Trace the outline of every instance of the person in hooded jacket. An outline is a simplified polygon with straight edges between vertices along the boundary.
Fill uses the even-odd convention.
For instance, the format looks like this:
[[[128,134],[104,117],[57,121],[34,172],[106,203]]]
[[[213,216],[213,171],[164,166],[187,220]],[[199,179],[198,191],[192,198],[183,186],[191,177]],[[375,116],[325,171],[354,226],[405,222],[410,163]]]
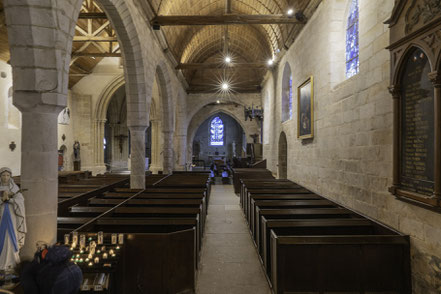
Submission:
[[[55,245],[48,248],[39,249],[35,255],[34,259],[31,263],[24,267],[21,277],[21,281],[25,294],[75,294],[79,292],[82,281],[82,274],[81,270],[77,265],[70,261],[72,254],[71,250],[67,247],[63,245]]]

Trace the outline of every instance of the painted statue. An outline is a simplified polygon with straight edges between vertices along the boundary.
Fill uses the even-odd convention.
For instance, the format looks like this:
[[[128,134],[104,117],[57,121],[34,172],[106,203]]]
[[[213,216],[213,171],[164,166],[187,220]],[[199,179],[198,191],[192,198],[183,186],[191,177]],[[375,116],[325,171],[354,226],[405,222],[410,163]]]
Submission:
[[[0,212],[0,270],[13,270],[20,261],[19,256],[19,251],[24,245],[26,231],[25,214],[24,199],[20,190],[11,177],[13,172],[7,167],[0,168],[0,193],[1,197]]]
[[[80,145],[79,141],[75,141],[73,147],[74,157],[74,161],[80,161]]]

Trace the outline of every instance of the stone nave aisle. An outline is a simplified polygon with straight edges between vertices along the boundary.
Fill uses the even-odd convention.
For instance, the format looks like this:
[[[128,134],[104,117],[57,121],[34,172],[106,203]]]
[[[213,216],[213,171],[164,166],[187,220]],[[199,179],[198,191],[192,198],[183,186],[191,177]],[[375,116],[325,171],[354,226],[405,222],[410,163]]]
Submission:
[[[212,189],[205,230],[201,254],[200,267],[198,273],[196,289],[196,294],[267,294],[271,293],[253,243],[242,211],[240,207],[239,197],[234,194],[233,185],[212,185]]]

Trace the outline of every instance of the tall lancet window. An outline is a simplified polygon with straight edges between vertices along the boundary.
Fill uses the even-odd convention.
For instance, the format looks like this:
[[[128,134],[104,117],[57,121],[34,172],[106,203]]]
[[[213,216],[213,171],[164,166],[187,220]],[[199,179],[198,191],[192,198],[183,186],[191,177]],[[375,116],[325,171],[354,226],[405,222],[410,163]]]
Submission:
[[[215,146],[223,146],[224,142],[224,125],[222,121],[219,117],[215,117],[211,122],[210,127],[210,145]]]
[[[347,21],[346,40],[346,77],[349,78],[357,74],[359,70],[359,13],[358,0],[351,0],[348,19]]]
[[[292,85],[292,74],[289,79],[289,119],[292,119],[292,100],[293,96]]]

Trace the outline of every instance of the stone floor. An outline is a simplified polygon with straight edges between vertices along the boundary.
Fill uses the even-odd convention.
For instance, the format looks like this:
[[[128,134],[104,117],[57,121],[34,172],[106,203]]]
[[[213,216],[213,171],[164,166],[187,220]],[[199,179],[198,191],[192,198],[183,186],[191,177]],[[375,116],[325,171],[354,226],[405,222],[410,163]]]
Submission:
[[[239,197],[234,194],[232,185],[213,185],[210,200],[201,255],[200,266],[197,279],[196,292],[199,294],[267,294],[271,293],[248,229],[239,202]]]

